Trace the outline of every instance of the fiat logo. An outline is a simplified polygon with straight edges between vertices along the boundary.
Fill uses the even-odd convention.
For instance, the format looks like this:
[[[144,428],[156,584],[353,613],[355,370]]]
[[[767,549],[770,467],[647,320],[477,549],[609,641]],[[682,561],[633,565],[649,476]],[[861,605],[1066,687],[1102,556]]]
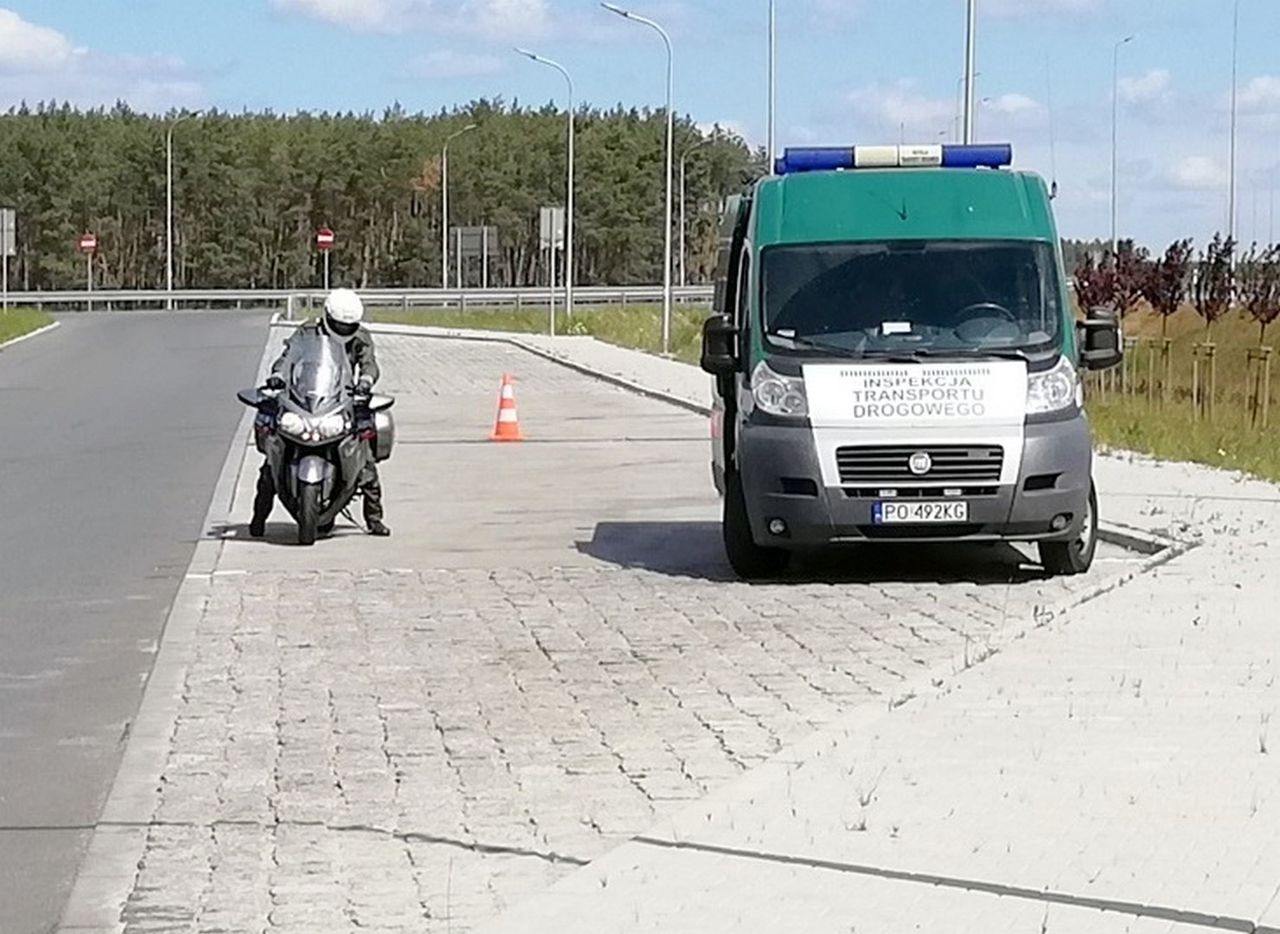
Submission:
[[[927,474],[931,471],[933,464],[931,456],[925,452],[915,452],[909,459],[908,466],[911,473],[916,476],[923,476]]]

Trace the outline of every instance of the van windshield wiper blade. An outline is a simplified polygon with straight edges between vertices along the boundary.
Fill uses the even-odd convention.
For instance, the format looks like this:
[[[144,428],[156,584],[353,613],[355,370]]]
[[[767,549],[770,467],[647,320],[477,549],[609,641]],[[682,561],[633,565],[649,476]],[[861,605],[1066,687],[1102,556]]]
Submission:
[[[828,355],[846,357],[856,355],[857,351],[848,347],[816,340],[810,338],[783,334],[776,332],[768,332],[767,336],[772,340],[783,342],[790,345],[791,349],[804,350],[811,350]]]
[[[868,351],[864,356],[896,362],[916,362],[926,359],[955,359],[995,358],[1029,362],[1031,358],[1026,351],[1015,348],[1002,348],[962,350],[943,350],[922,348],[908,351],[888,351],[884,352]]]

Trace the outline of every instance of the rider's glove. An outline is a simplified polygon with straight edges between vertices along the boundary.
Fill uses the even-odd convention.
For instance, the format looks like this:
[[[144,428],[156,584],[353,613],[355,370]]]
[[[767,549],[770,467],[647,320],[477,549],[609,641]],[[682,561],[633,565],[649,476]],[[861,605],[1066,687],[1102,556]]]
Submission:
[[[269,389],[278,391],[285,388],[285,381],[279,375],[271,375],[266,382],[266,387]]]
[[[356,390],[357,394],[364,395],[371,395],[373,388],[373,381],[367,377],[361,377],[357,383]]]

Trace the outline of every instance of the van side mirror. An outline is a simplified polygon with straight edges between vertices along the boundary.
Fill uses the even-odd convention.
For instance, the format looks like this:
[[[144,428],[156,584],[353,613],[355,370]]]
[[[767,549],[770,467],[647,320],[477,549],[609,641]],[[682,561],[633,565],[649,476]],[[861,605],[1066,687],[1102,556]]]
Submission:
[[[1077,333],[1081,349],[1081,362],[1086,370],[1103,370],[1119,365],[1123,358],[1123,352],[1120,333],[1119,318],[1113,310],[1104,308],[1094,308],[1089,310],[1086,320],[1077,323]]]
[[[701,369],[714,376],[727,376],[737,369],[737,345],[738,331],[731,317],[727,315],[713,315],[704,322],[701,361]]]

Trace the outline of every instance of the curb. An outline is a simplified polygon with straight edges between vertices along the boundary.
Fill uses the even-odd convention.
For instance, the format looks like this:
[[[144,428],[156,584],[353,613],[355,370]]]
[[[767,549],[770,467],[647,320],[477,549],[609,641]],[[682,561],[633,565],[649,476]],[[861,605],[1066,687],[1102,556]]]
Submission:
[[[60,322],[54,320],[52,323],[43,326],[35,330],[11,339],[0,344],[0,352],[51,331],[60,327]]]
[[[526,336],[512,332],[459,330],[422,326],[372,323],[368,325],[370,332],[397,336],[461,340],[508,344],[576,372],[653,400],[667,403],[698,415],[711,416],[711,407],[674,393],[649,387],[630,379],[575,361],[528,342]],[[1148,557],[1162,556],[1151,567],[1158,566],[1183,554],[1191,545],[1116,522],[1099,521],[1098,536],[1103,541]],[[278,322],[273,318],[273,326],[288,327],[297,326],[295,322]],[[596,341],[591,336],[574,339]],[[1150,569],[1144,561],[1143,571]]]
[[[123,934],[123,911],[138,872],[157,805],[163,770],[181,703],[185,680],[196,646],[196,631],[206,606],[214,573],[224,542],[207,537],[207,530],[229,512],[242,470],[245,438],[251,429],[254,413],[247,408],[235,431],[204,518],[200,537],[162,630],[155,662],[146,682],[137,715],[130,725],[126,748],[101,815],[94,825],[92,836],[56,930],[70,934]],[[269,366],[269,336],[259,364],[259,380]]]

